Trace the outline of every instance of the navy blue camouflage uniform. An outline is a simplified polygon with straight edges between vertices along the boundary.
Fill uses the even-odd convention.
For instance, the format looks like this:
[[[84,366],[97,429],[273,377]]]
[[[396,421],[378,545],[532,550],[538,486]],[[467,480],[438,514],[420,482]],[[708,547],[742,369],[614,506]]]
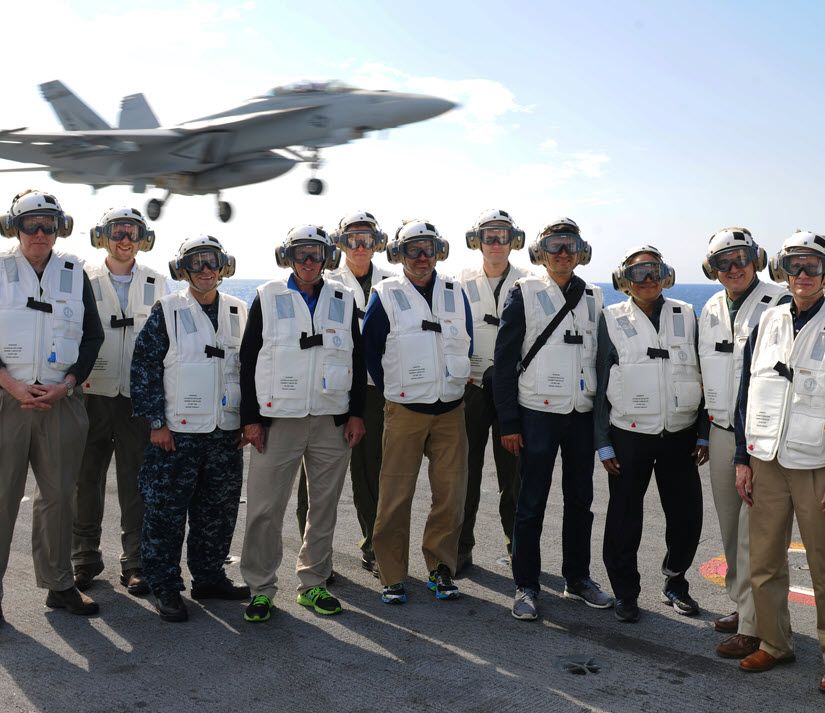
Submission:
[[[168,452],[150,443],[145,451],[145,459],[138,475],[139,488],[145,507],[142,535],[142,561],[144,575],[154,595],[159,597],[172,592],[185,590],[180,564],[185,529],[188,514],[187,563],[194,587],[203,587],[216,583],[225,577],[224,562],[229,551],[236,523],[242,485],[243,455],[237,448],[239,431],[225,431],[217,428],[210,433],[173,433],[175,449]],[[163,384],[164,358],[170,346],[162,307],[156,305],[136,341],[131,371],[131,395],[134,413],[151,421],[165,418],[165,402]],[[202,306],[217,332],[220,293],[212,304]]]

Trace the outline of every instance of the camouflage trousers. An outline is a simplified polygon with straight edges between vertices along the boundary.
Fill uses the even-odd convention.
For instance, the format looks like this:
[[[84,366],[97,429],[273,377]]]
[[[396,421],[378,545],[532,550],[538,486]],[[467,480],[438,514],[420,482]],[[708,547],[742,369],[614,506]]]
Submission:
[[[180,563],[187,518],[190,522],[187,540],[187,564],[194,586],[205,586],[221,580],[225,575],[223,566],[231,544],[237,517],[242,486],[243,464],[242,452],[237,450],[236,433],[216,430],[208,434],[173,433],[176,450],[166,452],[150,443],[145,452],[145,458],[138,477],[140,491],[145,506],[142,535],[142,561],[145,578],[156,597],[184,589]]]

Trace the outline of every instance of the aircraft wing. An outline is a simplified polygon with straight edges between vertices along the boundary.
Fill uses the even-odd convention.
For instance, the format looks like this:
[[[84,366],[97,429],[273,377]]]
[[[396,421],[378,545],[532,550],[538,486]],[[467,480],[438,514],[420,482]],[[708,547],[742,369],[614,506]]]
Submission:
[[[312,105],[309,106],[262,111],[261,112],[229,115],[220,117],[207,117],[203,119],[195,120],[178,125],[175,129],[188,134],[215,130],[230,131],[263,123],[267,123],[282,119],[286,119],[318,109],[324,105]]]
[[[68,158],[112,155],[135,152],[147,147],[151,147],[181,139],[181,133],[175,130],[147,129],[131,131],[108,130],[102,131],[70,131],[59,133],[37,133],[14,130],[0,131],[0,146],[7,144],[36,148],[54,157]]]

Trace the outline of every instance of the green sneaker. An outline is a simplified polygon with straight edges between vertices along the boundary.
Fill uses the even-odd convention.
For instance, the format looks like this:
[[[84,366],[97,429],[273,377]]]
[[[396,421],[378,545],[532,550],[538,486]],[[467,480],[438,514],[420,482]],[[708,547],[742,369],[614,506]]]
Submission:
[[[427,582],[427,588],[435,592],[438,599],[455,599],[459,598],[459,591],[452,578],[449,569],[445,563],[440,562],[435,570],[431,571]]]
[[[244,612],[244,620],[251,622],[260,622],[268,620],[274,607],[273,601],[270,597],[263,595],[257,595],[252,600]]]
[[[314,587],[309,590],[298,595],[297,602],[304,606],[312,606],[317,613],[324,615],[333,615],[341,612],[342,608],[338,599],[329,594],[325,588],[321,587]]]

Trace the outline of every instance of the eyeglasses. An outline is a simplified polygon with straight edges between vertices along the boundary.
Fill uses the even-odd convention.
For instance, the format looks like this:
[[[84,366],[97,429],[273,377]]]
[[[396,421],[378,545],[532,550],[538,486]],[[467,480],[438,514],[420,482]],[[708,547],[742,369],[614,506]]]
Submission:
[[[181,262],[184,269],[189,272],[197,274],[208,268],[212,271],[217,271],[223,266],[224,262],[223,255],[212,251],[205,251],[201,252],[191,253],[184,256]]]
[[[104,226],[103,233],[111,240],[117,242],[127,239],[133,243],[137,243],[144,239],[146,235],[145,228],[140,224],[130,221],[119,221],[115,222],[111,222]]]
[[[507,245],[514,241],[514,233],[510,228],[502,227],[492,227],[490,228],[481,228],[479,232],[479,238],[481,243],[485,245],[491,245],[497,243],[501,245]]]
[[[39,230],[46,235],[51,235],[56,233],[58,228],[58,221],[56,216],[37,216],[25,215],[17,218],[16,220],[18,231],[30,235],[35,235]]]
[[[405,257],[412,259],[416,259],[422,256],[429,258],[433,258],[436,253],[436,247],[435,240],[431,239],[419,239],[403,243],[402,251]]]
[[[712,268],[719,272],[728,272],[732,267],[736,266],[741,269],[746,267],[753,262],[756,256],[755,249],[748,247],[715,254],[707,259]]]
[[[540,248],[552,255],[558,254],[564,249],[569,256],[576,254],[584,249],[584,242],[579,236],[571,234],[552,234],[541,237],[538,242]]]
[[[623,274],[625,278],[634,283],[643,283],[648,277],[655,282],[660,282],[666,277],[668,268],[664,263],[656,261],[646,261],[632,264],[623,269]]]
[[[798,276],[804,271],[808,277],[815,277],[825,273],[825,257],[809,253],[783,255],[780,259],[780,267],[790,276]]]
[[[344,232],[347,249],[356,249],[363,246],[366,249],[375,249],[376,237],[374,231],[364,230],[353,230]]]
[[[289,246],[286,251],[286,255],[289,260],[296,264],[303,264],[308,261],[316,263],[321,263],[326,260],[328,253],[328,246],[318,243],[313,244],[306,244]]]

